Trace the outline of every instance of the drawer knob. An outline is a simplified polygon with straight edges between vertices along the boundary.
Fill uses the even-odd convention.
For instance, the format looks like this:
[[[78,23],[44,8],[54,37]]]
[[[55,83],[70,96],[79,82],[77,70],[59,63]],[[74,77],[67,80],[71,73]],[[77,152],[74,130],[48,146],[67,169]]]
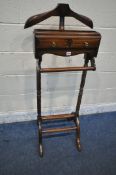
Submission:
[[[52,47],[56,47],[56,44],[53,40],[52,45]]]
[[[88,42],[84,42],[86,48],[87,46],[88,48],[89,44]]]

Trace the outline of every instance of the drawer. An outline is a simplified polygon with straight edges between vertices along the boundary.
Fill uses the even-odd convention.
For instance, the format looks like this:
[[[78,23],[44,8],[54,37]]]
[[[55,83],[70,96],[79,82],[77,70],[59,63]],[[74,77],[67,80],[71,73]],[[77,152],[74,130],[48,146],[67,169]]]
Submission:
[[[77,49],[92,48],[97,48],[99,45],[99,39],[93,38],[92,39],[88,38],[75,39],[69,38],[61,39],[63,38],[37,38],[36,41],[36,48],[45,49],[63,49],[72,48]]]
[[[45,54],[45,53],[49,53],[61,56],[70,56],[79,54],[83,53],[87,53],[90,54],[95,57],[97,56],[98,51],[101,38],[101,36],[98,32],[92,31],[68,30],[61,31],[59,30],[52,30],[36,29],[35,31],[34,29],[35,47],[35,58],[39,59],[38,58],[39,56]]]

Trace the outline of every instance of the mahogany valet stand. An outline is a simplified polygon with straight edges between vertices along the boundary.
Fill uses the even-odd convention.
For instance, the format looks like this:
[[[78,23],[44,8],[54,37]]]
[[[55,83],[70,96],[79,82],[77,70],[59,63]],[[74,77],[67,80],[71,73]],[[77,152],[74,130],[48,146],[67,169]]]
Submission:
[[[67,30],[64,29],[64,19],[66,16],[69,17],[73,17],[75,18],[86,25],[91,28],[93,28],[93,23],[91,19],[82,15],[78,14],[71,10],[68,4],[58,4],[56,8],[50,11],[30,17],[26,22],[24,28],[27,28],[32,26],[52,16],[59,16],[60,20],[59,25],[59,30],[52,30],[36,29],[34,30],[35,48],[35,57],[37,60],[36,73],[37,71],[37,121],[39,129],[38,128],[39,140],[39,152],[41,157],[43,156],[43,152],[42,137],[43,134],[55,132],[64,132],[69,131],[76,130],[76,143],[78,151],[81,151],[80,138],[80,130],[79,113],[83,92],[83,88],[84,88],[87,71],[91,70],[96,71],[95,60],[94,58],[97,56],[100,42],[101,38],[101,35],[97,32],[93,31]],[[41,114],[41,73],[60,72],[64,72],[67,71],[82,71],[82,75],[79,92],[76,107],[76,111],[70,114],[51,115],[43,116]],[[84,66],[80,67],[72,67],[50,68],[41,68],[42,56],[42,55],[48,53],[66,57],[69,56],[80,54],[84,54]],[[68,120],[73,119],[75,124],[74,126],[68,127],[49,129],[43,129],[42,126],[42,122],[46,121],[47,120],[57,120],[59,119],[70,119]],[[91,66],[88,66],[89,61]]]

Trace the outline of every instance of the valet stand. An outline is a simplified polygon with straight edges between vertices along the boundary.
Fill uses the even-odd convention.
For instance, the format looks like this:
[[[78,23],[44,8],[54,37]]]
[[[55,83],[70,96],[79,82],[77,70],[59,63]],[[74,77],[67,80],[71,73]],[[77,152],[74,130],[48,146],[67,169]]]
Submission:
[[[97,32],[90,30],[91,31],[71,30],[65,30],[64,27],[64,20],[66,16],[69,17],[73,17],[86,25],[91,28],[93,28],[93,23],[91,19],[82,15],[78,14],[71,10],[71,9],[68,4],[58,4],[56,8],[50,11],[30,17],[26,22],[24,28],[27,28],[32,26],[52,16],[59,16],[60,20],[59,25],[59,30],[36,29],[34,30],[35,50],[35,57],[37,61],[36,71],[37,81],[37,122],[38,126],[39,144],[39,151],[41,158],[43,155],[43,147],[42,140],[43,134],[58,132],[65,132],[69,131],[76,130],[76,143],[78,151],[81,151],[80,136],[80,128],[79,113],[83,92],[83,88],[84,88],[87,71],[95,71],[96,69],[95,63],[95,59],[94,59],[97,55],[101,38],[101,35]],[[79,92],[75,112],[68,114],[51,115],[43,116],[41,114],[41,73],[60,72],[64,72],[66,71],[82,71],[82,75]],[[42,56],[42,55],[46,53],[49,53],[61,56],[65,56],[66,57],[79,54],[84,54],[84,66],[78,67],[72,67],[50,68],[41,68]],[[43,121],[57,120],[59,119],[68,119],[69,123],[71,121],[69,120],[74,120],[74,126],[58,128],[43,129],[42,126]],[[90,62],[90,66],[88,65]]]

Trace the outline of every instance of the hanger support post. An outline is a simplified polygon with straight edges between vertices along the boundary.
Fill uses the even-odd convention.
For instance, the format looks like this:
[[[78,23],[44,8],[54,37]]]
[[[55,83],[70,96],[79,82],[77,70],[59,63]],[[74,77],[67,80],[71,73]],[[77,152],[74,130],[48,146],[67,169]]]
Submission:
[[[64,30],[64,16],[60,16],[59,29],[60,30]]]

